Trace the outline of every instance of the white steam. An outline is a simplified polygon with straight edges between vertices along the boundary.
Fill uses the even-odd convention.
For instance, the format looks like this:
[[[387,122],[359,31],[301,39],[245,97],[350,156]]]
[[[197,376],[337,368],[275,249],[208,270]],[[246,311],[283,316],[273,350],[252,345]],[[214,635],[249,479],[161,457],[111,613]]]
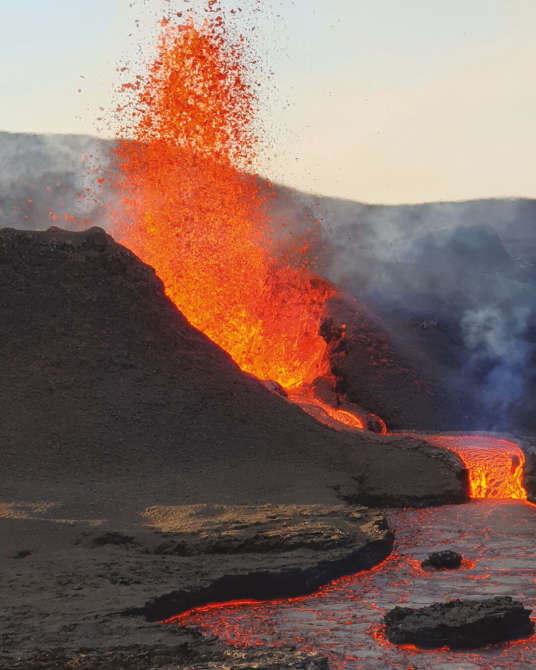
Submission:
[[[527,383],[526,374],[532,347],[526,339],[528,323],[531,314],[528,306],[515,306],[507,311],[489,306],[485,306],[475,311],[469,311],[464,314],[461,323],[465,344],[470,354],[469,366],[485,368],[481,391],[481,402],[490,410],[503,412],[522,397]]]

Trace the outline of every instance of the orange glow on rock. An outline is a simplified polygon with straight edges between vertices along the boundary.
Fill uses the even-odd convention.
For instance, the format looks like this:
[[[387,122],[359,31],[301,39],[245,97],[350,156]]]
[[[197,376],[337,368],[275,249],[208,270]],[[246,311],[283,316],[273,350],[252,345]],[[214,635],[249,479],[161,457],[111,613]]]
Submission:
[[[400,557],[395,552],[391,552],[388,556],[378,563],[370,568],[348,575],[334,579],[322,586],[312,593],[298,596],[294,596],[286,598],[276,598],[268,600],[244,599],[238,599],[219,602],[214,602],[197,606],[161,621],[160,623],[172,623],[181,625],[187,623],[190,618],[201,616],[212,611],[226,611],[238,609],[242,607],[246,608],[251,606],[255,607],[268,604],[273,605],[288,603],[302,603],[312,598],[317,599],[323,598],[330,590],[343,589],[348,582],[352,580],[355,574],[373,574],[377,572],[381,572],[391,562],[399,560]]]
[[[256,160],[257,139],[254,127],[257,99],[247,61],[248,41],[242,36],[233,41],[226,31],[218,4],[210,1],[204,23],[197,26],[192,18],[180,25],[162,22],[157,56],[144,77],[122,87],[130,102],[120,109],[127,114],[116,155],[121,173],[117,183],[121,205],[114,214],[118,239],[154,268],[164,284],[167,295],[190,322],[225,350],[243,370],[265,380],[275,380],[286,389],[294,389],[327,371],[326,343],[318,334],[325,302],[332,292],[330,285],[313,275],[308,245],[302,237],[291,249],[287,241],[284,246],[270,236],[266,202],[273,194],[252,172]]]

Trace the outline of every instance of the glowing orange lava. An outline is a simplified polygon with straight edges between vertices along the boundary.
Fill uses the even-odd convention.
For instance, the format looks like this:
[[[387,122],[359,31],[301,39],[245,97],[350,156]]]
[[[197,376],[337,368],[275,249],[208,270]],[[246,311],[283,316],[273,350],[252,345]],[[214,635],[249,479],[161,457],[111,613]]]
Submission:
[[[309,414],[321,422],[338,430],[343,430],[352,429],[363,430],[366,426],[366,417],[364,413],[360,416],[356,411],[352,411],[336,407],[319,399],[311,388],[304,385],[297,390],[289,392],[289,399],[294,403],[300,406],[302,410]]]
[[[455,452],[466,465],[469,475],[471,498],[479,499],[484,498],[527,500],[527,494],[522,482],[525,459],[524,453],[515,442],[483,435],[465,435],[461,436],[427,435],[424,439],[432,444]]]
[[[120,174],[118,185],[121,205],[115,215],[118,239],[154,268],[165,285],[166,293],[191,323],[227,351],[242,369],[264,380],[274,380],[287,389],[293,389],[327,371],[326,343],[318,334],[325,302],[332,292],[328,284],[313,275],[307,245],[302,238],[293,249],[280,245],[269,236],[267,206],[270,190],[252,173],[256,157],[257,139],[254,128],[257,100],[247,61],[247,40],[242,36],[233,42],[226,31],[217,1],[208,2],[207,17],[200,26],[192,18],[178,26],[164,19],[157,55],[146,76],[122,87],[131,102],[122,108],[128,115],[117,152]]]
[[[302,385],[299,389],[291,390],[288,395],[290,400],[319,421],[337,430],[363,430],[367,428],[381,434],[387,434],[386,423],[375,414],[363,410],[354,404],[342,399],[334,394],[330,402],[322,400],[309,385]],[[333,387],[336,381],[332,380]]]

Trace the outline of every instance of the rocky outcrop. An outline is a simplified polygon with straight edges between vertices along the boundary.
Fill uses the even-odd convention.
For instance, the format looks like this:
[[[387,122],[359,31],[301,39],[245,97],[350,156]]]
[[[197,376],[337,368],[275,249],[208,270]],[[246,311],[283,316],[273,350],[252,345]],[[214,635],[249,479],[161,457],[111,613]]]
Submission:
[[[465,466],[457,464],[458,458],[453,452],[440,448],[433,454],[429,452],[430,444],[423,440],[416,440],[410,443],[402,435],[392,436],[376,436],[376,442],[379,448],[372,461],[358,474],[353,476],[357,492],[339,489],[340,497],[351,504],[362,504],[374,507],[390,506],[395,507],[422,507],[446,504],[450,501],[457,503],[468,502],[468,474]],[[411,471],[411,478],[415,477],[421,482],[418,495],[408,490],[406,477]],[[436,467],[450,471],[450,478],[443,477],[440,481],[435,479],[432,473]],[[389,448],[396,439],[400,440],[397,445],[398,449],[394,450]],[[426,453],[429,458],[422,458]],[[392,473],[386,477],[387,472]]]
[[[398,644],[414,644],[421,647],[438,648],[445,646],[452,648],[476,648],[499,642],[528,637],[534,632],[534,625],[530,619],[531,610],[525,609],[521,602],[503,596],[484,600],[470,601],[455,600],[447,603],[437,603],[430,606],[417,609],[402,607],[396,607],[384,616],[387,638],[392,642]]]
[[[136,526],[122,527],[115,522],[84,522],[40,517],[37,510],[32,518],[12,517],[1,518],[0,570],[5,577],[0,584],[2,647],[0,651],[0,668],[43,669],[86,668],[160,668],[154,656],[171,658],[161,664],[166,668],[191,664],[194,668],[248,667],[314,670],[324,667],[318,656],[297,661],[292,653],[280,656],[258,650],[232,656],[223,656],[222,646],[198,637],[190,627],[146,621],[176,614],[189,607],[212,601],[282,596],[311,591],[336,577],[374,566],[389,554],[394,539],[383,516],[376,511],[345,506],[299,505],[172,505],[147,507]],[[128,664],[130,649],[137,649],[145,665]],[[27,545],[32,551],[28,559],[15,559],[17,550]],[[64,665],[83,648],[85,656],[76,664]],[[15,666],[16,660],[34,656],[34,664]],[[161,653],[153,651],[155,646],[168,648]],[[61,649],[64,656],[57,657],[56,650]]]
[[[462,561],[462,557],[459,553],[449,550],[444,550],[446,551],[435,552],[429,555],[428,558],[421,562],[421,567],[425,569],[456,569],[460,567]]]
[[[380,315],[364,303],[356,300],[350,294],[339,291],[328,303],[326,320],[332,323],[332,333],[340,329],[341,324],[346,325],[341,338],[328,340],[330,367],[337,380],[337,390],[351,402],[376,412],[386,423],[389,430],[412,427],[433,430],[444,430],[456,425],[459,430],[470,427],[469,419],[475,416],[475,403],[463,389],[451,393],[459,371],[459,361],[453,357],[448,361],[453,369],[439,366],[426,355],[426,346],[431,340],[438,341],[437,347],[447,351],[451,345],[441,327],[430,325],[433,321],[410,324],[412,317],[408,316],[403,323],[391,321],[388,316]]]
[[[392,548],[393,537],[383,516],[376,512],[365,508],[266,505],[242,509],[230,507],[199,506],[183,509],[174,516],[172,510],[168,510],[172,523],[187,530],[175,533],[153,549],[159,555],[203,556],[204,561],[218,560],[217,555],[240,555],[233,573],[186,585],[180,589],[157,597],[139,609],[129,610],[131,614],[144,614],[149,621],[165,619],[193,608],[211,603],[245,599],[266,600],[307,594],[336,578],[370,568],[388,556]],[[159,515],[159,524],[166,524],[165,511]]]

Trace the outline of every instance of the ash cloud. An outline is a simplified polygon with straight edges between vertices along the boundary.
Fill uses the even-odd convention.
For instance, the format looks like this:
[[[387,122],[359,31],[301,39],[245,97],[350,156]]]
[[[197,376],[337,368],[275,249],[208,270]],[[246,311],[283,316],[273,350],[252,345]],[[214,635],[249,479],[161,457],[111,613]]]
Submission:
[[[103,193],[98,181],[110,163],[112,142],[91,137],[74,135],[43,135],[0,132],[0,209],[1,225],[22,229],[42,229],[54,225],[71,228],[88,223],[95,225],[105,225],[104,201],[112,195]],[[102,191],[102,198],[97,197]]]
[[[532,418],[531,398],[536,389],[533,371],[536,341],[536,201],[525,199],[476,200],[467,202],[392,206],[370,205],[297,193],[281,187],[280,196],[297,210],[311,209],[321,221],[326,249],[321,260],[321,272],[381,317],[383,326],[403,357],[407,355],[424,375],[435,375],[436,384],[442,386],[452,405],[458,404],[457,417],[449,423],[448,429],[536,429],[536,419]]]

